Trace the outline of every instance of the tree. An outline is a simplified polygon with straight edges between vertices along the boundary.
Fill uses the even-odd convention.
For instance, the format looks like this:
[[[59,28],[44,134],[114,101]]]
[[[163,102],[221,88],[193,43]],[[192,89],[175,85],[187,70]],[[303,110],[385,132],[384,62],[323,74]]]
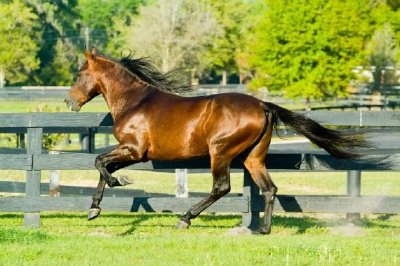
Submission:
[[[0,2],[0,68],[5,72],[5,78],[9,84],[16,84],[24,82],[31,76],[32,72],[39,67],[39,60],[37,57],[37,53],[39,49],[37,42],[39,29],[38,18],[32,11],[32,9],[27,7],[20,0],[14,0],[7,4]]]
[[[73,77],[72,73],[75,73],[74,68],[77,69],[78,55],[74,47],[80,46],[83,47],[82,43],[79,38],[78,19],[78,14],[73,10],[77,1],[53,1],[31,0],[24,0],[37,16],[42,30],[38,33],[41,35],[37,43],[40,48],[37,55],[40,60],[40,66],[29,81],[31,84],[46,85],[59,85],[72,83]],[[67,47],[68,49],[59,50]]]
[[[41,71],[41,75],[42,79],[46,81],[46,85],[66,86],[71,84],[75,77],[74,73],[77,72],[72,70],[78,68],[77,56],[78,52],[75,46],[71,42],[65,41],[62,38],[58,39],[53,51],[53,58],[52,63],[48,65],[43,67]]]
[[[222,83],[226,83],[226,76],[229,74],[239,74],[241,66],[238,56],[243,49],[244,43],[244,36],[247,32],[249,24],[247,22],[251,21],[250,15],[252,15],[251,8],[253,5],[240,0],[225,1],[213,0],[206,0],[203,2],[210,4],[212,13],[220,27],[220,31],[219,34],[215,34],[211,42],[207,46],[201,57],[200,64],[200,69],[217,72],[218,74],[222,74],[223,78]]]
[[[126,43],[125,48],[129,50],[132,49],[141,55],[146,56],[151,56],[164,72],[183,66],[187,67],[197,65],[199,60],[198,57],[206,44],[212,40],[212,36],[218,32],[218,26],[209,9],[204,3],[194,0],[159,0],[150,5],[142,6],[139,10],[139,16],[133,17],[131,26],[125,30],[129,36]]]
[[[375,70],[373,71],[374,81],[374,89],[378,90],[380,87],[382,76],[382,71],[388,68],[396,69],[395,68],[398,55],[398,47],[397,43],[394,38],[394,34],[389,23],[387,23],[381,28],[377,29],[371,39],[368,43],[366,48],[369,64],[369,65],[374,66]]]
[[[111,55],[117,56],[124,40],[125,36],[122,34],[123,28],[128,26],[130,23],[131,16],[137,14],[138,6],[145,1],[143,0],[122,0],[118,1],[100,0],[78,0],[77,8],[76,9],[80,16],[81,26],[89,28],[90,38],[90,44],[102,50]]]
[[[370,6],[366,5],[361,1],[319,0],[311,1],[297,0],[293,1],[285,0],[267,0],[261,21],[255,29],[253,40],[248,49],[251,54],[251,63],[258,73],[252,84],[255,87],[267,86],[269,90],[282,90],[288,97],[322,98],[335,96],[344,94],[349,82],[353,78],[352,69],[361,63],[363,58],[363,50],[370,26],[365,18],[370,12]]]
[[[400,54],[398,50],[400,42],[400,10],[398,10],[398,2],[396,5],[396,1],[376,1],[373,6],[373,11],[369,17],[370,24],[372,25],[371,30],[371,35],[365,49],[365,65],[372,69],[373,79],[373,84],[372,89],[375,91],[380,91],[382,83],[395,82],[396,65],[398,65],[400,58]]]

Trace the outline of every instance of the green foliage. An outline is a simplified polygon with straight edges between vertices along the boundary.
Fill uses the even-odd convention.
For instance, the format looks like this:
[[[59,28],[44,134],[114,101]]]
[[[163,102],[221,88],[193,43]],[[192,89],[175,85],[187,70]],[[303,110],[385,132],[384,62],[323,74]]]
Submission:
[[[54,56],[51,63],[43,67],[40,74],[44,79],[42,84],[50,85],[54,85],[63,86],[70,85],[73,81],[77,72],[78,65],[77,54],[78,52],[75,46],[70,42],[66,42],[60,39],[56,43],[54,49]]]
[[[388,71],[385,68],[395,68],[397,59],[399,54],[397,42],[395,41],[395,37],[390,24],[388,22],[382,26],[383,27],[376,29],[371,39],[368,43],[366,49],[367,57],[370,66],[375,66],[375,71],[373,71],[374,79],[374,88],[375,90],[379,89],[382,77],[382,70]]]
[[[251,48],[254,52],[252,58],[253,65],[257,70],[257,77],[252,86],[261,86],[265,85],[272,90],[283,90],[287,96],[294,97],[321,98],[343,94],[352,77],[352,69],[362,62],[362,52],[368,29],[368,23],[363,19],[370,11],[369,7],[356,1],[323,0],[311,1],[298,0],[294,1],[281,0],[277,1],[268,1],[259,24],[255,31],[254,43],[251,44]]]
[[[25,0],[26,4],[33,9],[34,13],[39,17],[41,29],[40,38],[38,42],[40,49],[37,54],[40,61],[40,68],[34,72],[30,80],[31,84],[44,85],[62,85],[71,84],[73,80],[73,73],[77,72],[78,55],[75,50],[75,47],[83,46],[78,26],[79,16],[74,9],[76,1],[52,1],[30,0]]]
[[[238,73],[239,71],[238,55],[244,44],[243,41],[244,40],[243,36],[246,32],[247,23],[249,16],[251,4],[243,2],[242,0],[225,1],[211,0],[205,0],[206,3],[210,4],[212,13],[220,26],[220,32],[214,36],[210,44],[207,45],[205,52],[201,54],[200,67],[208,71],[213,70],[218,72],[223,71],[227,71],[233,73]]]
[[[72,83],[77,69],[84,59],[82,51],[88,37],[91,46],[95,46],[105,53],[115,57],[132,50],[143,56],[150,56],[165,71],[178,67],[189,69],[204,80],[210,75],[217,76],[224,72],[246,78],[253,78],[252,88],[266,87],[272,91],[283,91],[285,95],[292,98],[301,97],[320,99],[340,96],[346,93],[346,89],[353,78],[352,70],[359,66],[376,65],[375,82],[380,82],[382,60],[389,61],[394,67],[400,59],[400,53],[395,51],[400,43],[400,1],[390,0],[369,1],[359,0],[293,0],[256,0],[252,1],[238,0],[227,1],[207,0],[196,1],[136,0],[123,0],[119,1],[99,0],[52,1],[46,0],[0,0],[0,68],[4,69],[8,85],[68,85]]]
[[[162,71],[165,72],[181,67],[188,68],[196,67],[199,63],[199,59],[198,55],[203,51],[205,46],[211,43],[213,35],[219,32],[219,27],[209,9],[207,3],[200,2],[196,0],[179,1],[168,0],[164,1],[155,1],[148,5],[142,6],[139,11],[139,15],[132,18],[132,24],[126,29],[127,37],[125,49],[137,51],[140,56],[146,56],[150,55]]]
[[[42,147],[47,150],[50,150],[56,146],[61,143],[61,141],[65,138],[65,134],[59,133],[55,133],[50,134],[48,133],[44,133],[42,139]],[[52,108],[44,104],[39,104],[31,110],[29,111],[32,112],[60,112],[59,108]]]
[[[118,1],[100,0],[78,0],[78,4],[76,8],[78,14],[80,14],[81,20],[81,26],[90,28],[90,45],[98,48],[106,53],[117,57],[121,56],[120,49],[126,36],[122,36],[123,27],[130,25],[132,15],[135,15],[140,4],[144,3],[144,0],[122,0]]]
[[[33,11],[18,0],[15,0],[8,3],[0,2],[0,68],[4,69],[6,81],[11,84],[20,83],[24,82],[29,79],[31,73],[39,67],[39,61],[37,57],[37,53],[39,49],[38,38],[40,32],[38,20],[38,16]]]

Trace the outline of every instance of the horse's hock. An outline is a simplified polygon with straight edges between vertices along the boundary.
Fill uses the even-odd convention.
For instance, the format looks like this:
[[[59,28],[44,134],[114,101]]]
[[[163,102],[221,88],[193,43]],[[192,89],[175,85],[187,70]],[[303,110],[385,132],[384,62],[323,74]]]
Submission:
[[[40,226],[40,211],[87,211],[94,188],[76,188],[60,185],[61,195],[64,191],[80,196],[47,197],[48,187],[40,181],[41,170],[81,170],[94,169],[95,154],[76,152],[61,152],[57,154],[49,154],[42,150],[41,142],[43,133],[55,132],[60,133],[81,133],[90,130],[93,141],[97,133],[111,133],[112,119],[107,113],[83,113],[79,114],[61,113],[31,113],[27,114],[0,114],[0,132],[27,134],[27,149],[0,149],[0,169],[13,169],[27,172],[26,183],[4,181],[0,181],[0,192],[13,193],[25,193],[25,196],[9,197],[0,197],[0,212],[25,212],[25,226]],[[282,148],[271,147],[267,162],[268,168],[277,171],[297,170],[302,171],[348,171],[348,193],[344,195],[321,196],[293,195],[278,195],[274,205],[276,211],[293,212],[329,212],[348,213],[349,219],[354,219],[360,213],[400,213],[400,197],[376,196],[364,196],[360,194],[361,170],[400,171],[400,152],[393,142],[379,147],[380,143],[375,143],[378,148],[368,149],[369,159],[360,161],[346,160],[336,160],[322,150],[307,146],[294,150],[293,146]],[[181,213],[200,200],[196,197],[180,198],[171,195],[147,195],[144,191],[134,190],[120,190],[107,188],[102,206],[102,210],[123,211],[168,211]],[[353,127],[357,130],[368,129],[374,137],[388,140],[400,128],[400,112],[364,112],[358,111],[346,112],[320,111],[306,113],[309,117],[327,125]],[[214,212],[242,213],[244,226],[254,229],[259,225],[259,212],[264,211],[264,203],[258,189],[245,170],[243,193],[238,195],[223,197],[207,210]],[[157,170],[186,169],[209,169],[209,159],[205,159],[180,162],[153,161],[146,163],[136,164],[127,169]],[[233,161],[231,169],[243,169],[240,161]]]

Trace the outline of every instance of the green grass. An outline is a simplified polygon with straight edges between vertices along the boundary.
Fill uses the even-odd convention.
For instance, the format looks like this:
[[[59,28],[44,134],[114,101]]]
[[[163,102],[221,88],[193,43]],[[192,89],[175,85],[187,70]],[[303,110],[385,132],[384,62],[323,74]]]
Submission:
[[[78,213],[46,213],[42,215],[42,227],[38,230],[28,230],[21,228],[20,224],[23,218],[21,214],[0,214],[0,265],[159,265],[350,265],[397,265],[400,261],[400,216],[375,216],[364,218],[361,227],[354,228],[345,225],[344,219],[332,218],[317,219],[311,216],[299,217],[275,215],[273,231],[270,236],[232,234],[232,228],[240,224],[240,216],[230,215],[203,215],[194,221],[190,230],[179,230],[174,228],[178,216],[170,214],[137,214],[104,212],[99,218],[93,221],[86,221],[86,214]]]
[[[41,100],[25,101],[5,100],[0,99],[0,113],[17,113],[28,112],[39,106],[45,105],[52,110],[58,110],[61,112],[71,112],[67,108],[65,102],[64,104],[64,99],[60,99],[59,101],[55,100]],[[104,100],[99,98],[99,99],[94,100],[88,104],[83,106],[81,112],[110,112]]]
[[[347,172],[294,172],[272,172],[271,175],[279,189],[278,194],[328,195],[341,194],[346,194],[347,186],[346,188]],[[126,175],[133,179],[133,184],[123,188],[134,189],[143,189],[148,192],[157,193],[175,193],[175,177],[174,173],[168,173],[148,171],[124,170],[120,170],[114,175]],[[392,171],[372,172],[366,171],[362,173],[361,194],[366,195],[375,195],[400,196],[400,172],[396,171]],[[99,176],[98,171],[94,170],[60,170],[61,185],[79,185],[96,187]],[[209,192],[211,189],[212,179],[211,174],[188,173],[188,179],[189,191],[198,192]],[[0,170],[0,175],[3,180],[18,181],[25,182],[26,175],[24,171],[12,170]],[[232,192],[242,192],[243,177],[243,173],[231,173]],[[47,171],[42,171],[42,182],[48,182],[50,173]]]

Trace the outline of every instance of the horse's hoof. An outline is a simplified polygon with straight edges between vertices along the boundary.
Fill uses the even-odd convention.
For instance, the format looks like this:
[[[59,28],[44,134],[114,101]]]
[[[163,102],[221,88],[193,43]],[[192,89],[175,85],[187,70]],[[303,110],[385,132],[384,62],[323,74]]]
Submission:
[[[101,211],[101,209],[99,208],[91,208],[88,213],[88,220],[92,220],[98,217]]]
[[[271,233],[271,228],[263,227],[258,231],[260,234],[266,235]]]
[[[181,220],[177,223],[176,228],[181,229],[188,229],[190,225],[190,221],[188,224],[186,221]]]
[[[132,180],[126,176],[118,176],[117,179],[120,185],[123,186],[130,185],[128,184],[133,184],[133,180]]]

